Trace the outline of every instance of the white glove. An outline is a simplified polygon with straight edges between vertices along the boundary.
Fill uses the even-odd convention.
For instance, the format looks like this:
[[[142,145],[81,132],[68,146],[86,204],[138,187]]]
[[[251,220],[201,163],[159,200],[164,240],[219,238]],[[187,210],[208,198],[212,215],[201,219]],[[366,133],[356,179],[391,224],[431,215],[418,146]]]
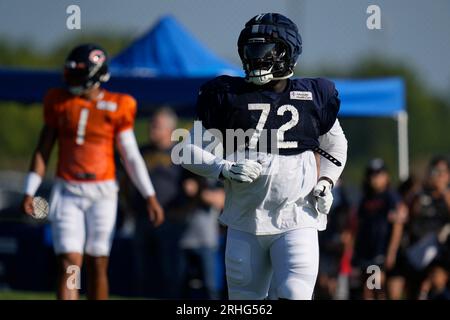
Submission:
[[[330,211],[333,201],[333,196],[331,190],[332,186],[330,182],[326,180],[320,180],[316,185],[313,190],[313,195],[315,196],[316,200],[316,208],[320,213],[324,214],[328,214]]]
[[[237,162],[236,163],[228,162],[223,166],[222,173],[223,177],[230,180],[238,182],[250,183],[257,179],[260,175],[262,171],[262,167],[261,164],[253,160],[245,159]]]

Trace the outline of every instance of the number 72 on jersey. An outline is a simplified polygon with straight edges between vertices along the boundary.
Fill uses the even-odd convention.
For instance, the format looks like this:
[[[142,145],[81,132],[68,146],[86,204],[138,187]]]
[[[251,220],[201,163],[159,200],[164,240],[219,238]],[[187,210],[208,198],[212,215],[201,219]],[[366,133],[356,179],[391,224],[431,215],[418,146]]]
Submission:
[[[297,148],[299,142],[295,141],[285,141],[284,137],[286,132],[296,126],[299,121],[299,112],[294,106],[289,104],[281,105],[277,110],[277,115],[282,116],[288,111],[291,115],[291,119],[287,122],[282,125],[278,128],[277,135],[277,141],[279,149],[286,149]],[[261,112],[259,119],[254,132],[250,140],[249,145],[249,149],[256,149],[257,143],[260,137],[265,125],[269,115],[270,111],[271,105],[267,103],[251,103],[247,105],[249,111],[256,110],[262,111]]]

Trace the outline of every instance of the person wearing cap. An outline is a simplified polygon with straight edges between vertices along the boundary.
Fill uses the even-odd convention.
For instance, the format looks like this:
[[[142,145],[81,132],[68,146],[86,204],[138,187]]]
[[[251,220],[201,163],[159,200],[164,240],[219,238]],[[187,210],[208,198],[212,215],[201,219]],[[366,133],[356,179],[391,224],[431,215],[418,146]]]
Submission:
[[[399,197],[396,192],[391,189],[390,182],[390,176],[384,160],[377,158],[370,161],[366,169],[363,184],[363,192],[361,200],[359,204],[357,213],[358,217],[358,228],[356,237],[353,261],[353,265],[360,269],[363,286],[362,293],[362,299],[384,299],[386,296],[385,286],[386,282],[386,272],[393,268],[395,264],[397,253],[402,235],[403,219],[399,218],[406,215],[405,208],[401,203]],[[368,277],[374,273],[368,272],[370,266],[378,266],[381,270],[379,281],[380,286],[375,288],[375,290],[367,285]]]

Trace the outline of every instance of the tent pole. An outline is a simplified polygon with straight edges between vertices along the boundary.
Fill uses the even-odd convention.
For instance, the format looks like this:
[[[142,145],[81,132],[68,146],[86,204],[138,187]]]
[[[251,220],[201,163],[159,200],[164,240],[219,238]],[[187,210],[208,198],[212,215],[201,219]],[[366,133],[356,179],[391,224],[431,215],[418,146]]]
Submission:
[[[398,136],[398,157],[399,179],[403,181],[409,177],[409,160],[408,153],[409,155],[408,146],[408,115],[406,111],[401,111],[397,114]]]

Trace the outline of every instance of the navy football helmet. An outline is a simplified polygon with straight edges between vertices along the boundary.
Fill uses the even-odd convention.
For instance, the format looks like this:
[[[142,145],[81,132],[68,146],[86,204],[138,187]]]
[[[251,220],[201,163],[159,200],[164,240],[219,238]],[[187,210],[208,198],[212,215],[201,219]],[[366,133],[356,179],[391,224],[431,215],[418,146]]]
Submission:
[[[244,28],[241,32],[238,41],[238,50],[246,76],[246,80],[258,85],[262,85],[274,80],[286,79],[292,76],[298,58],[302,51],[302,40],[297,27],[291,20],[281,14],[273,13],[266,13],[255,16],[246,23]]]
[[[70,92],[75,95],[81,95],[87,90],[100,85],[100,83],[109,81],[110,76],[108,69],[106,51],[99,46],[94,44],[85,44],[78,46],[71,51],[65,61],[64,70],[64,79]]]

